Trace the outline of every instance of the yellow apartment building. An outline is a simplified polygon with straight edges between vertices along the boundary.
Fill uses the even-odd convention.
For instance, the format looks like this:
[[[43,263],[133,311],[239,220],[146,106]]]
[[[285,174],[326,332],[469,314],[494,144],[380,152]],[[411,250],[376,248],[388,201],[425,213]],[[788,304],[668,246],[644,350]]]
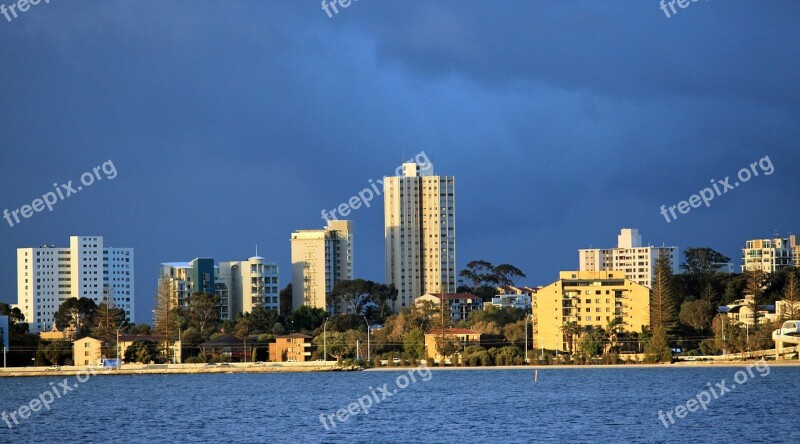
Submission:
[[[619,317],[623,323],[621,327],[627,332],[640,332],[650,324],[650,296],[648,288],[625,278],[625,271],[561,271],[559,280],[539,290],[536,294],[536,302],[533,307],[537,333],[534,337],[534,348],[569,350],[567,339],[561,328],[566,324],[573,321],[583,328],[589,327],[606,329],[610,321]]]
[[[100,364],[102,343],[100,340],[89,337],[86,337],[73,342],[73,365],[78,366],[85,366],[96,365]]]
[[[277,336],[275,342],[269,344],[269,360],[273,362],[304,362],[310,360],[311,352],[310,350],[312,337],[301,334],[290,334],[292,335]]]

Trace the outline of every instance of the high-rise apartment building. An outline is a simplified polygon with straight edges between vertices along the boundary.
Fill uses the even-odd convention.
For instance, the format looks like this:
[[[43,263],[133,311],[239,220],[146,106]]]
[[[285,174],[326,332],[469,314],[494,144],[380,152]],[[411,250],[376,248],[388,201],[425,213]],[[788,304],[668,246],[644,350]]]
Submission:
[[[278,284],[279,272],[277,262],[267,262],[262,256],[250,257],[247,261],[229,262],[221,262],[219,266],[221,278],[229,284],[229,295],[230,311],[233,317],[244,312],[252,312],[254,307],[259,306],[269,310],[279,311],[279,288]]]
[[[386,283],[394,285],[398,291],[398,296],[394,304],[395,311],[412,306],[416,298],[428,293],[456,293],[456,248],[454,176],[434,176],[432,163],[424,167],[412,162],[402,165],[403,176],[384,177]]]
[[[573,321],[582,329],[607,329],[610,322],[615,319],[619,319],[626,332],[641,332],[650,324],[650,293],[649,289],[626,278],[626,274],[621,271],[561,271],[559,280],[537,291],[534,307],[534,348],[556,349],[567,352],[574,344],[569,343],[570,339],[561,327]]]
[[[31,331],[36,332],[47,331],[53,327],[55,314],[62,302],[70,298],[89,298],[99,305],[107,298],[117,307],[123,309],[129,322],[135,322],[134,259],[134,248],[116,248],[104,246],[103,236],[71,236],[69,249],[46,245],[36,248],[17,248],[18,301],[16,305],[23,313]]]
[[[292,308],[296,309],[303,305],[337,312],[338,307],[332,307],[327,301],[327,297],[337,282],[353,279],[353,228],[352,221],[342,220],[333,220],[328,222],[326,228],[319,230],[299,230],[291,234],[292,286]]]
[[[796,235],[791,235],[785,238],[761,239],[747,240],[742,252],[742,272],[747,271],[760,270],[769,273],[771,273],[796,266],[800,266],[800,245],[798,244]]]
[[[618,244],[616,248],[606,249],[579,249],[579,271],[623,271],[626,278],[650,289],[656,265],[659,255],[664,254],[669,258],[673,274],[680,274],[678,252],[678,247],[667,247],[643,246],[642,238],[637,229],[623,228],[618,238]]]
[[[278,296],[279,292],[278,285],[279,272],[277,263],[267,262],[264,258],[256,256],[244,261],[221,262],[218,267],[212,258],[197,258],[189,262],[176,262],[162,263],[159,270],[159,279],[167,279],[170,283],[174,300],[178,307],[186,306],[190,295],[200,292],[217,296],[220,302],[219,308],[221,320],[234,319],[239,313],[250,312],[257,306],[277,311],[279,307]]]

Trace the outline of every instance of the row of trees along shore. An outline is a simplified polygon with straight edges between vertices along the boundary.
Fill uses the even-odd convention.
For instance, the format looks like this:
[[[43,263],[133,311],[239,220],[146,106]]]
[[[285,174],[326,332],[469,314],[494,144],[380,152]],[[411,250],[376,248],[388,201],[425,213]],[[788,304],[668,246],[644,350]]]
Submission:
[[[443,328],[469,328],[482,334],[481,344],[464,344],[444,336],[437,340],[442,354],[449,358],[459,355],[462,359],[451,361],[461,365],[515,365],[524,363],[524,341],[527,333],[530,362],[617,363],[629,353],[644,353],[648,362],[663,362],[672,359],[671,349],[680,348],[687,355],[711,355],[735,351],[766,349],[772,347],[771,332],[776,326],[756,317],[754,326],[745,328],[718,314],[716,308],[752,294],[751,309],[785,299],[792,310],[778,315],[778,321],[800,318],[800,274],[796,268],[767,275],[758,271],[739,274],[718,272],[714,265],[730,261],[727,257],[709,248],[687,248],[684,252],[684,273],[673,274],[667,257],[658,257],[650,297],[650,327],[641,333],[627,331],[625,324],[616,318],[600,329],[581,328],[576,322],[566,323],[561,329],[568,346],[568,353],[532,349],[534,333],[532,322],[525,322],[526,312],[520,309],[487,307],[482,311],[473,311],[467,320],[453,321],[443,303],[421,303],[396,313],[392,312],[392,303],[397,297],[397,290],[392,286],[361,279],[339,281],[329,296],[328,304],[348,307],[351,312],[329,316],[324,310],[306,307],[291,311],[291,283],[280,292],[280,312],[259,307],[228,320],[220,319],[220,298],[206,293],[193,293],[179,307],[167,280],[159,282],[155,297],[154,326],[126,324],[123,311],[106,302],[97,305],[89,298],[71,298],[62,303],[54,318],[59,330],[74,329],[76,338],[90,336],[103,341],[105,357],[116,357],[116,333],[147,337],[129,348],[124,359],[129,362],[168,362],[173,360],[171,343],[181,337],[183,362],[215,362],[231,359],[202,348],[200,344],[227,334],[242,340],[242,347],[234,355],[243,360],[264,361],[268,359],[268,345],[278,334],[303,333],[313,337],[312,359],[323,359],[323,342],[327,343],[328,359],[348,360],[367,356],[369,346],[370,363],[413,364],[425,358],[424,333]],[[64,364],[71,362],[71,345],[66,341],[41,341],[38,335],[30,334],[20,311],[0,303],[0,315],[7,314],[11,320],[9,366]],[[488,302],[497,293],[496,286],[515,285],[528,276],[511,264],[494,265],[486,260],[474,260],[459,273],[460,283],[456,292],[469,292]],[[367,342],[367,324],[382,327],[373,329]]]

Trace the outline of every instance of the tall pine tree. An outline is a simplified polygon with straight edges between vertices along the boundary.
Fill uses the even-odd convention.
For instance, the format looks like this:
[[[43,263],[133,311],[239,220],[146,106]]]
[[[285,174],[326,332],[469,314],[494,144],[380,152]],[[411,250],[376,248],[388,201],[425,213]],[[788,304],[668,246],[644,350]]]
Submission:
[[[655,332],[657,328],[663,328],[666,333],[676,326],[676,309],[672,287],[672,272],[670,259],[666,251],[662,251],[657,260],[650,295],[650,322],[652,330]]]

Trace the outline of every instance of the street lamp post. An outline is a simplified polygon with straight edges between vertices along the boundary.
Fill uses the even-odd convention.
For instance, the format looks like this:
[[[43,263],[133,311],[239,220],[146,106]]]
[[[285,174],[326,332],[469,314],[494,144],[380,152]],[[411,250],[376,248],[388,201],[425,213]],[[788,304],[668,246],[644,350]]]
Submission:
[[[364,316],[365,321],[367,326],[368,340],[368,348],[367,361],[371,360],[370,359],[370,326],[366,316]]]

